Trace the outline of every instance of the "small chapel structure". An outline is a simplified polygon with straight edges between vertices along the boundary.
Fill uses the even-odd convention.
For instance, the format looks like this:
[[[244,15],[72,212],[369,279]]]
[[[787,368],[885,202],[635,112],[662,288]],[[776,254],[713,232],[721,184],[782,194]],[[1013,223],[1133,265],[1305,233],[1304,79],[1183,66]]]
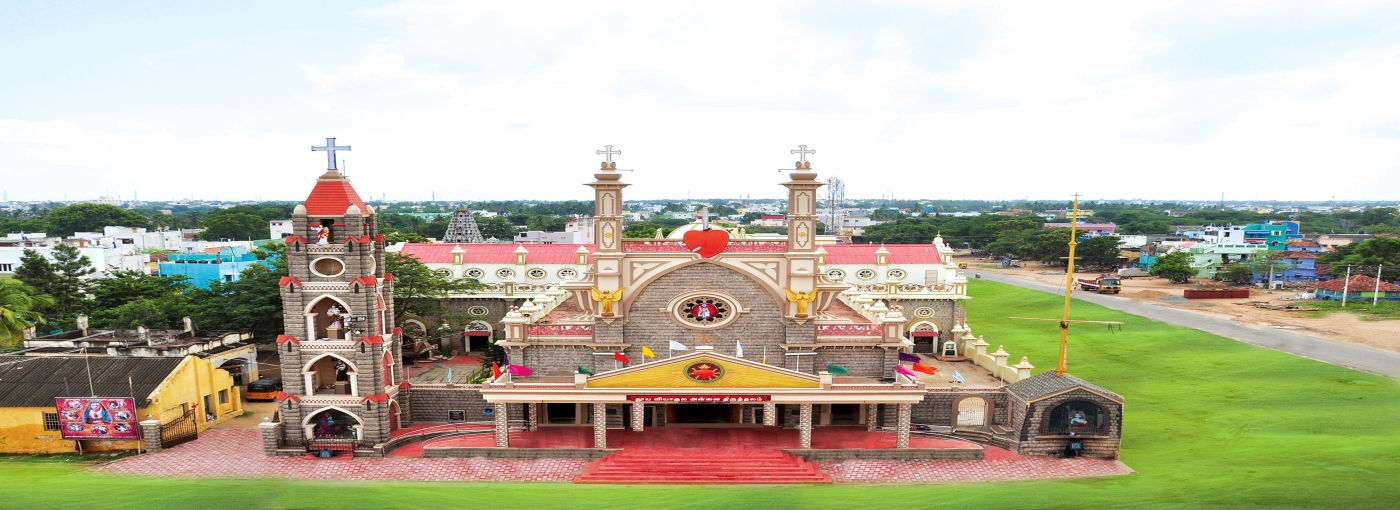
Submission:
[[[968,298],[966,281],[940,238],[928,246],[819,245],[816,238],[818,188],[822,186],[804,152],[789,175],[786,240],[735,240],[724,229],[691,228],[682,239],[623,239],[623,182],[610,153],[589,184],[595,195],[594,244],[533,246],[445,244],[399,246],[443,274],[482,280],[486,290],[452,300],[480,322],[477,338],[505,349],[507,367],[481,384],[413,383],[404,377],[404,329],[394,324],[393,275],[383,272],[385,248],[374,211],[331,164],[293,216],[296,232],[286,238],[290,275],[281,281],[286,331],[277,339],[284,382],[278,420],[262,424],[267,454],[293,454],[342,448],[363,455],[383,455],[407,441],[397,430],[412,425],[488,422],[494,425],[494,449],[464,455],[539,456],[511,442],[512,433],[554,427],[591,427],[593,449],[608,450],[608,429],[627,429],[637,434],[663,427],[784,429],[796,431],[799,450],[812,448],[813,430],[890,431],[896,450],[908,450],[912,433],[941,435],[1027,454],[1075,454],[1117,458],[1124,400],[1113,392],[1066,374],[1032,374],[1033,365],[973,334],[959,302]],[[910,451],[905,459],[936,454]]]

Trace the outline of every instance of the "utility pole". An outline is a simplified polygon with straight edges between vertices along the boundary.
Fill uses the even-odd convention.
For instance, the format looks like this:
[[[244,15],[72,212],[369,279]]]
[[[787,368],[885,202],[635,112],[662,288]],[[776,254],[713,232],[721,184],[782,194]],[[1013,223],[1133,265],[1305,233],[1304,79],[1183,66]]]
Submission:
[[[1375,287],[1373,290],[1373,306],[1378,305],[1379,287],[1382,275],[1381,270],[1383,266],[1378,264]]]
[[[1067,336],[1069,324],[1069,313],[1074,276],[1075,249],[1077,245],[1076,232],[1078,213],[1078,202],[1079,194],[1074,194],[1073,210],[1071,220],[1071,237],[1069,241],[1069,250],[1067,262],[1066,283],[1063,316],[1060,326],[1060,346],[1058,364],[1055,372],[1057,376],[1064,376],[1067,372],[1066,364],[1067,344]]]
[[[1349,285],[1351,269],[1351,265],[1348,265],[1344,282],[1342,305],[1345,309],[1347,303],[1347,299],[1349,292]]]

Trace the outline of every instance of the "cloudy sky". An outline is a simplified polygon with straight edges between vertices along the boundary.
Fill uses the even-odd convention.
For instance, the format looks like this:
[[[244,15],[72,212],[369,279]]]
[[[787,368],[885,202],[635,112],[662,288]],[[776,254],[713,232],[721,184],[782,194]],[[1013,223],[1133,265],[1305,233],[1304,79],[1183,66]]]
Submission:
[[[847,197],[934,198],[1063,198],[1076,191],[1093,198],[1324,200],[1400,199],[1400,4],[1396,2],[759,2],[241,2],[95,3],[3,1],[0,12],[0,186],[11,199],[84,199],[106,194],[143,198],[301,199],[324,167],[325,157],[308,149],[330,135],[355,149],[342,155],[361,194],[400,200],[439,199],[587,199],[596,150],[609,143],[622,150],[620,168],[632,168],[628,198],[782,196],[780,168],[791,167],[797,144],[812,146],[815,171],[847,180]]]

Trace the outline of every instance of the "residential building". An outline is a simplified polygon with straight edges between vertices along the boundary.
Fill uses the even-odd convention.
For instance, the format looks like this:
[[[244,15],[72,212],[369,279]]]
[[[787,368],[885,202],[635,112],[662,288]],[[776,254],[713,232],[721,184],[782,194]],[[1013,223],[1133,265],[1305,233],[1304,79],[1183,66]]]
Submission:
[[[583,237],[582,233],[577,231],[569,232],[551,232],[535,231],[531,231],[519,232],[512,242],[519,244],[579,244],[579,239]]]
[[[1317,237],[1316,243],[1324,249],[1328,251],[1335,251],[1338,247],[1360,242],[1373,238],[1376,235],[1370,234],[1322,234]]]
[[[594,218],[590,216],[568,218],[565,223],[565,233],[577,233],[576,242],[583,244],[590,244],[594,243]]]
[[[787,223],[786,216],[780,214],[778,215],[766,215],[766,214],[751,222],[752,225],[775,227],[786,226]]]
[[[244,246],[231,246],[218,249],[213,253],[184,253],[167,255],[166,260],[158,264],[158,274],[165,276],[183,275],[189,278],[190,283],[198,287],[207,289],[210,283],[216,281],[230,282],[237,281],[245,269],[258,264],[269,265],[265,262],[260,260]]]
[[[1200,243],[1187,248],[1193,258],[1191,266],[1197,270],[1197,276],[1203,278],[1214,278],[1217,270],[1225,265],[1234,263],[1247,262],[1259,255],[1261,251],[1267,251],[1259,245],[1239,243],[1231,244],[1218,244]]]
[[[269,220],[270,236],[271,239],[281,239],[287,236],[292,235],[293,231],[291,220]]]
[[[1349,278],[1340,278],[1318,283],[1312,289],[1319,299],[1328,300],[1341,300],[1345,294],[1347,300],[1357,300],[1366,301],[1371,300],[1379,294],[1379,300],[1400,300],[1400,286],[1390,282],[1378,281],[1370,276],[1360,275],[1353,275]]]

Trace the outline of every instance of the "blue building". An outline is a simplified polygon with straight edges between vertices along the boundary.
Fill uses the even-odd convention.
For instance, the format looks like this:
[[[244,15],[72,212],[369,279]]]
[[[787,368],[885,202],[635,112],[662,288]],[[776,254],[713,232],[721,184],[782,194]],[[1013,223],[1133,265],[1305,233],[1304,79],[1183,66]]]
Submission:
[[[159,275],[164,276],[182,275],[187,277],[192,284],[198,287],[207,289],[210,282],[216,281],[231,282],[239,279],[242,271],[254,265],[260,264],[270,267],[266,262],[258,260],[256,256],[241,246],[220,248],[217,253],[187,254],[172,254],[167,256],[167,260],[158,264]]]

